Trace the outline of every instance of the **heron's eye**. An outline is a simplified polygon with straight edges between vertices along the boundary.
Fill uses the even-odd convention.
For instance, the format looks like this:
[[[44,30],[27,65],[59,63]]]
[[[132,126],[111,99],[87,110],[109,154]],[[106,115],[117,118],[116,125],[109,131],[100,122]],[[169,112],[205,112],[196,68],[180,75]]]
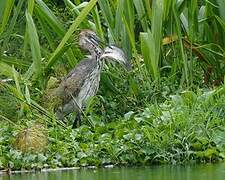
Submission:
[[[94,38],[97,36],[94,34],[89,34],[89,37]]]

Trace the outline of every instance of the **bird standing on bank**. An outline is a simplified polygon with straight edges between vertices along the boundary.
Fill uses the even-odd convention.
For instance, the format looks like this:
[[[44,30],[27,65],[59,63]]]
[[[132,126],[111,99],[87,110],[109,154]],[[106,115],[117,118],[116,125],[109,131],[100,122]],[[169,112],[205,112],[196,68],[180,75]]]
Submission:
[[[122,50],[114,46],[108,46],[104,49],[99,48],[101,43],[102,43],[94,32],[90,30],[82,30],[79,35],[79,46],[84,50],[89,51],[90,55],[89,57],[82,60],[76,66],[64,79],[54,91],[54,95],[61,100],[57,108],[56,106],[56,112],[57,118],[62,120],[64,117],[73,112],[78,112],[73,124],[73,128],[77,127],[77,123],[81,124],[81,114],[82,110],[86,103],[88,98],[94,96],[97,92],[99,87],[100,75],[103,64],[103,59],[110,59],[123,65],[126,66],[129,64],[124,53]]]

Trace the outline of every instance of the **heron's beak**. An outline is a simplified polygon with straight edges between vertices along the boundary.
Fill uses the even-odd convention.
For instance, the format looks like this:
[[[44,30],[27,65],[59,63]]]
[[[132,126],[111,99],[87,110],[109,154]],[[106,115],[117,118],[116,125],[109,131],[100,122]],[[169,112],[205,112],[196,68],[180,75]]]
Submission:
[[[115,46],[109,45],[111,46],[107,46],[104,50],[103,53],[100,58],[103,59],[110,59],[121,64],[127,69],[131,69],[131,67],[124,52],[123,51],[123,50]]]

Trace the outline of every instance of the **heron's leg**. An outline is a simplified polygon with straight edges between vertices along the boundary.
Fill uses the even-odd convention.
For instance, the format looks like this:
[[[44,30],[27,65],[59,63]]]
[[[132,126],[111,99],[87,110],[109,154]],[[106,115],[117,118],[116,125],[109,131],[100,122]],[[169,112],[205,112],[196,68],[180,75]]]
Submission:
[[[81,125],[81,112],[78,113],[79,115],[78,121],[80,127]]]
[[[56,112],[56,116],[58,120],[63,120],[64,119],[64,115],[62,109],[63,108],[58,108]]]
[[[74,121],[73,124],[72,128],[74,129],[75,127],[76,129],[78,124],[81,125],[81,114],[82,113],[78,112]]]

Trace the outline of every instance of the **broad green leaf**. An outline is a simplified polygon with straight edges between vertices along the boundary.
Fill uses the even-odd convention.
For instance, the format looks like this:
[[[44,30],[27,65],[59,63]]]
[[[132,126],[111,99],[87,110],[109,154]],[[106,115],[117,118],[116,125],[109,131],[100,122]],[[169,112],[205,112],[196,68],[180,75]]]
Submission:
[[[178,36],[180,49],[180,55],[183,65],[184,69],[183,67],[183,71],[184,79],[185,79],[188,86],[189,86],[188,69],[188,64],[186,55],[184,49],[184,47],[182,39],[182,35],[180,19],[180,15],[177,10],[176,3],[174,3],[172,7],[174,19],[175,19],[175,24],[176,32]]]
[[[108,26],[110,33],[110,35],[112,35],[114,41],[115,39],[118,40],[116,35],[114,31],[115,26],[115,22],[113,14],[114,14],[112,7],[111,8],[110,4],[108,0],[98,0],[98,3],[101,10],[101,12]]]
[[[97,6],[96,5],[93,12],[92,10],[93,19],[96,26],[96,31],[102,41],[104,41],[104,37],[103,28],[101,24],[101,21],[99,11]]]
[[[151,21],[152,23],[151,31],[154,39],[155,47],[155,54],[156,58],[155,60],[156,62],[154,63],[158,65],[161,52],[162,35],[162,31],[163,15],[163,8],[164,0],[156,0],[158,1],[153,1],[152,10],[153,8],[152,19]]]
[[[4,9],[5,9],[5,5],[7,1],[2,1],[4,0],[0,1],[0,23],[1,23],[3,15]]]
[[[143,54],[145,64],[148,71],[154,80],[158,80],[159,78],[159,69],[156,58],[155,45],[153,36],[151,32],[149,30],[148,33],[140,33],[141,48],[142,56]]]
[[[138,18],[141,22],[143,30],[146,31],[147,31],[148,27],[146,16],[147,15],[145,9],[143,2],[144,1],[137,0],[133,0],[133,2],[135,6],[137,12]]]
[[[23,99],[23,95],[20,84],[20,75],[15,69],[13,65],[12,69],[13,77],[15,82],[16,88],[14,90],[14,94],[15,94],[17,98],[22,99]]]
[[[198,5],[197,0],[191,0],[189,1],[188,2],[188,34],[191,41],[193,41],[197,39],[198,31]]]
[[[225,7],[224,9],[225,5],[225,1],[223,0],[217,0],[217,1],[219,8],[219,12],[221,19],[223,19],[224,22],[225,20]]]
[[[0,34],[4,31],[7,24],[10,18],[11,12],[14,5],[14,0],[7,0],[7,3],[5,5],[3,15],[1,20],[0,29]]]
[[[27,28],[28,29],[29,43],[31,48],[32,56],[33,59],[35,72],[34,71],[35,78],[41,78],[41,77],[43,74],[43,69],[41,61],[41,54],[39,40],[36,28],[32,18],[28,11],[27,13],[26,11]]]
[[[9,26],[5,32],[6,36],[5,34],[6,37],[4,41],[3,48],[4,49],[6,49],[7,45],[8,46],[11,35],[15,26],[20,13],[21,13],[22,8],[22,4],[23,5],[25,0],[19,0],[17,4],[17,6],[18,7],[14,8],[14,12],[10,22]]]

